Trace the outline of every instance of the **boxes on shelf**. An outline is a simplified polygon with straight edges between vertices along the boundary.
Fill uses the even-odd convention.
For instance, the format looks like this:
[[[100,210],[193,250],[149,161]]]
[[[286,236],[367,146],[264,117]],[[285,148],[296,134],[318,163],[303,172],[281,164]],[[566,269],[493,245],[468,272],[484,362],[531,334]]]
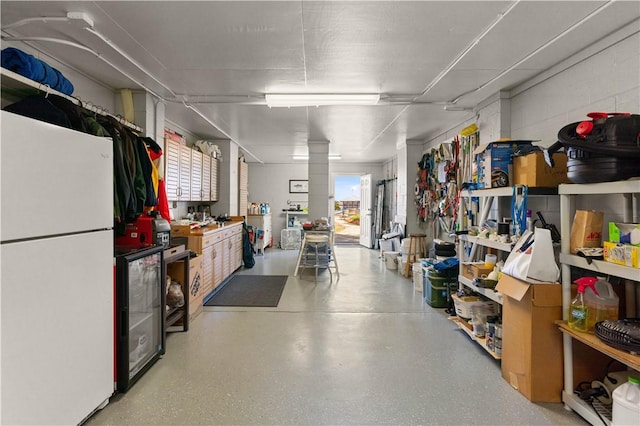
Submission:
[[[604,260],[613,263],[634,268],[640,268],[640,264],[639,260],[640,256],[640,247],[627,244],[622,244],[611,242],[603,242],[604,249],[603,252]]]
[[[567,177],[567,156],[563,153],[553,153],[554,167],[552,168],[546,163],[542,152],[536,152],[523,156],[518,156],[513,158],[513,167],[514,185],[525,185],[531,187],[557,187],[559,184],[572,182]]]
[[[497,303],[491,300],[482,300],[477,296],[463,296],[461,297],[454,293],[452,296],[456,313],[457,316],[464,319],[468,319],[472,318],[472,313],[476,312],[486,316],[499,315],[499,307]]]
[[[479,278],[485,275],[485,276],[492,272],[493,268],[488,268],[484,266],[486,264],[483,262],[473,262],[471,263],[463,263],[461,268],[463,276],[471,280],[475,278]]]
[[[562,319],[562,286],[556,283],[530,284],[503,274],[498,283],[496,289],[504,294],[502,314],[503,329],[502,352],[502,377],[517,390],[533,402],[561,402],[561,395],[563,387],[563,359],[562,336],[555,322]]]
[[[511,140],[502,140],[480,145],[473,151],[474,156],[473,171],[473,181],[481,188],[504,187],[513,186],[513,162],[512,157],[514,150],[520,146],[531,145],[533,141]]]
[[[189,277],[188,294],[184,296],[189,298],[189,319],[190,321],[201,313],[203,309],[203,298],[205,295],[203,291],[203,256],[189,258]],[[183,280],[184,274],[185,261],[178,261],[167,264],[167,274],[171,276],[173,280],[180,282]]]

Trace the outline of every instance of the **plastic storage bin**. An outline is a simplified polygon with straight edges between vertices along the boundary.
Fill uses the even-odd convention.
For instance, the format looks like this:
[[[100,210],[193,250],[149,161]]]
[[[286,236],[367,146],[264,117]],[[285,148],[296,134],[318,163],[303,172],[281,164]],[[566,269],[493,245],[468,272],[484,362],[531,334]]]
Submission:
[[[457,288],[457,276],[446,273],[441,273],[435,270],[430,269],[427,273],[423,285],[424,290],[423,292],[425,300],[430,306],[438,308],[444,308],[448,306],[449,300],[449,295],[452,289]]]

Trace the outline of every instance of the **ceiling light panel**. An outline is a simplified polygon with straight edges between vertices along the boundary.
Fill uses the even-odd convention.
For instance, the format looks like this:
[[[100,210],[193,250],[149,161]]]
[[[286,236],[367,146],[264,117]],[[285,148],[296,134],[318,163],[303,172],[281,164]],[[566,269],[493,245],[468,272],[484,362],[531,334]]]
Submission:
[[[266,102],[269,107],[295,107],[324,106],[347,105],[373,105],[377,104],[380,98],[380,94],[266,94],[265,97]]]

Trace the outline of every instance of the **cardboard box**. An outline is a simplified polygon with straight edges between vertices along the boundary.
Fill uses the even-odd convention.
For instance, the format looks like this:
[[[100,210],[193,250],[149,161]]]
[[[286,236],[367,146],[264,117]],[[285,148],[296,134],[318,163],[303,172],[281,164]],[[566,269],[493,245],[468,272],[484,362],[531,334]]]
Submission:
[[[640,268],[640,264],[639,260],[640,256],[640,247],[626,244],[622,244],[611,242],[604,242],[603,245],[604,246],[603,255],[605,261],[634,268]]]
[[[557,187],[559,184],[572,182],[567,177],[567,156],[563,153],[555,153],[553,156],[554,164],[553,168],[549,167],[545,161],[542,151],[523,156],[513,157],[513,164],[514,185],[525,185],[531,187]]]
[[[512,157],[514,150],[523,145],[531,145],[533,141],[507,140],[498,141],[479,145],[473,152],[474,156],[473,173],[473,179],[477,184],[478,188],[507,187],[513,185],[513,161]]]
[[[495,289],[503,293],[503,312],[502,316],[503,328],[502,351],[502,377],[523,395],[533,402],[561,402],[561,395],[563,388],[563,358],[562,335],[554,321],[562,319],[562,286],[556,283],[542,284],[530,284],[503,274]]]
[[[471,280],[475,278],[479,278],[485,275],[485,276],[492,272],[493,268],[488,268],[484,267],[484,262],[480,262],[476,263],[462,263],[462,275],[467,278]]]
[[[188,294],[184,296],[189,298],[189,319],[191,320],[199,315],[203,308],[203,300],[204,294],[203,287],[203,256],[189,258],[189,275]],[[167,264],[167,274],[171,276],[173,280],[177,281],[183,284],[183,290],[185,287],[183,282],[185,261],[178,261]]]

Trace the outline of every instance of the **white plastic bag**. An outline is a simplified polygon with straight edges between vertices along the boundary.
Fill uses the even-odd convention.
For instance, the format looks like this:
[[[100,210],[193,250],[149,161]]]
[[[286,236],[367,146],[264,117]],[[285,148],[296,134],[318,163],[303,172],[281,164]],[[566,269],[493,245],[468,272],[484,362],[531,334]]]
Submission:
[[[530,231],[526,231],[518,241],[505,262],[502,272],[513,277],[533,284],[540,283],[554,283],[558,281],[560,272],[555,260],[551,234],[548,229],[540,228],[535,228],[535,234]]]

